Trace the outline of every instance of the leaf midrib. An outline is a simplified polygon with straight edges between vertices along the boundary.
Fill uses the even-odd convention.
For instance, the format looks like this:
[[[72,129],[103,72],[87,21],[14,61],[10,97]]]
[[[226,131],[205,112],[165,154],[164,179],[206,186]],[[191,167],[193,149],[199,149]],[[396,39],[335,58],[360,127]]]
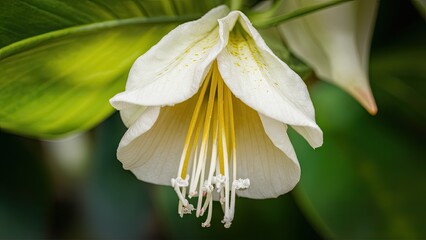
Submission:
[[[140,24],[158,24],[179,23],[188,21],[193,20],[201,16],[199,15],[188,15],[186,16],[172,16],[150,17],[151,18],[143,17],[138,17],[132,18],[111,20],[88,24],[80,25],[53,31],[45,33],[18,41],[8,45],[0,49],[0,61],[8,57],[23,51],[27,50],[44,42],[50,40],[70,35],[77,34],[95,32],[101,30],[109,29],[121,26],[135,25]]]

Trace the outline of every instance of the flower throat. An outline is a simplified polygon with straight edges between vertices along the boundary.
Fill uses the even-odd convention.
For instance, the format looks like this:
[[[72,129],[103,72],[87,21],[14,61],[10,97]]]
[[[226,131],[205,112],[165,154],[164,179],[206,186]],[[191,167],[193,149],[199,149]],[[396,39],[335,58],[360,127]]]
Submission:
[[[179,198],[178,212],[182,218],[184,214],[189,214],[195,209],[197,217],[202,216],[208,210],[206,222],[202,223],[202,227],[209,227],[212,215],[213,202],[213,198],[218,198],[224,212],[224,217],[222,222],[226,228],[230,228],[234,215],[236,191],[248,188],[250,184],[249,179],[236,179],[237,169],[236,142],[232,95],[231,92],[224,83],[217,66],[217,62],[215,60],[201,87],[188,130],[179,166],[177,177],[171,179],[171,183]],[[196,210],[185,197],[188,191],[188,198],[198,197]],[[191,174],[187,173],[192,165]],[[232,185],[230,182],[232,177]]]

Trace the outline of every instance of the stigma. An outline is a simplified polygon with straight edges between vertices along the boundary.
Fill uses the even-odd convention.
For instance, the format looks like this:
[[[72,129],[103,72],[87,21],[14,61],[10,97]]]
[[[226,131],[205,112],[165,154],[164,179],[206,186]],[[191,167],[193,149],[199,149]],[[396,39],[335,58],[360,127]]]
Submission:
[[[184,214],[191,214],[194,210],[197,217],[201,217],[207,212],[206,220],[202,224],[203,227],[209,227],[212,218],[213,200],[219,200],[223,210],[224,216],[222,222],[226,228],[230,227],[234,218],[236,191],[247,189],[250,185],[249,179],[245,179],[237,178],[237,169],[236,140],[233,110],[233,96],[229,88],[225,85],[218,69],[216,60],[212,65],[200,89],[198,97],[189,126],[176,178],[171,178],[171,184],[179,198],[178,213],[182,218]],[[198,197],[195,208],[188,200],[194,197]]]

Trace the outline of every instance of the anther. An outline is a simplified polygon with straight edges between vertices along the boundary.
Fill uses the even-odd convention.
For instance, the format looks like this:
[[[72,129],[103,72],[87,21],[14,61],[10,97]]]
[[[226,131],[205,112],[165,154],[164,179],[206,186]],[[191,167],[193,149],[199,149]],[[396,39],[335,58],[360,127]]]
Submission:
[[[206,180],[205,179],[204,184],[202,188],[203,191],[207,193],[211,193],[212,192],[214,188],[212,184],[209,184],[208,180]]]
[[[212,184],[213,182],[216,186],[217,192],[220,192],[223,187],[224,187],[226,179],[224,175],[219,174],[219,175],[214,176],[212,180]]]
[[[182,209],[182,213],[185,214],[192,214],[190,213],[194,210],[194,206],[191,204],[189,204],[187,200],[186,201],[183,205],[184,205]]]
[[[172,178],[171,180],[171,184],[173,188],[180,187],[185,187],[189,186],[189,175],[187,175],[185,179],[180,178],[182,177]]]
[[[201,226],[204,227],[210,227],[210,223],[206,224],[207,223],[202,223]]]
[[[222,221],[221,221],[224,225],[225,228],[230,228],[230,227],[232,223],[233,222],[229,219],[228,218],[226,215]]]
[[[250,185],[250,180],[248,178],[244,179],[241,179],[241,178],[237,180],[234,180],[232,185],[234,189],[239,190],[247,189]]]

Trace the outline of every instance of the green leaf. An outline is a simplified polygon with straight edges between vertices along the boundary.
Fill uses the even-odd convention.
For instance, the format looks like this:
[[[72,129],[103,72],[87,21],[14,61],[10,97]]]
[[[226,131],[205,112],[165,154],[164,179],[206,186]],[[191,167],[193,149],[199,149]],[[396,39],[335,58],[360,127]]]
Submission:
[[[194,14],[201,14],[222,1],[210,0],[205,1],[189,0],[177,0],[173,1],[165,0],[128,0],[124,1],[108,0],[77,1],[71,0],[2,0],[0,3],[0,9],[8,9],[0,12],[0,28],[1,32],[0,45],[1,48],[18,41],[42,34],[66,28],[96,23],[107,22],[113,20],[128,19],[144,17],[149,18],[163,16],[182,16]]]
[[[108,101],[112,96],[124,89],[127,73],[135,59],[146,51],[179,23],[195,18],[214,5],[216,1],[204,1],[200,3],[193,0],[169,1],[86,1],[58,1],[50,0],[26,1],[2,0],[0,9],[8,9],[0,13],[1,48],[0,53],[0,127],[7,131],[32,137],[53,138],[74,132],[90,129],[111,114],[113,110]]]
[[[258,28],[267,28],[275,26],[295,18],[321,10],[327,8],[353,0],[334,0],[327,2],[323,3],[298,9],[292,12],[271,17],[268,15],[272,15],[277,9],[275,6],[271,8],[271,12],[266,12],[254,13],[250,16],[254,26]]]
[[[414,5],[418,10],[423,18],[426,18],[426,2],[423,0],[412,0],[412,1]]]
[[[79,33],[46,41],[25,51],[14,54],[0,60],[0,102],[3,107],[0,110],[0,123],[1,127],[15,133],[46,138],[60,136],[71,132],[89,129],[101,121],[114,110],[109,106],[108,100],[116,93],[124,89],[126,73],[134,60],[156,42],[174,26],[170,25],[156,26],[146,24],[142,27],[138,25],[101,30],[95,34],[85,33]]]

